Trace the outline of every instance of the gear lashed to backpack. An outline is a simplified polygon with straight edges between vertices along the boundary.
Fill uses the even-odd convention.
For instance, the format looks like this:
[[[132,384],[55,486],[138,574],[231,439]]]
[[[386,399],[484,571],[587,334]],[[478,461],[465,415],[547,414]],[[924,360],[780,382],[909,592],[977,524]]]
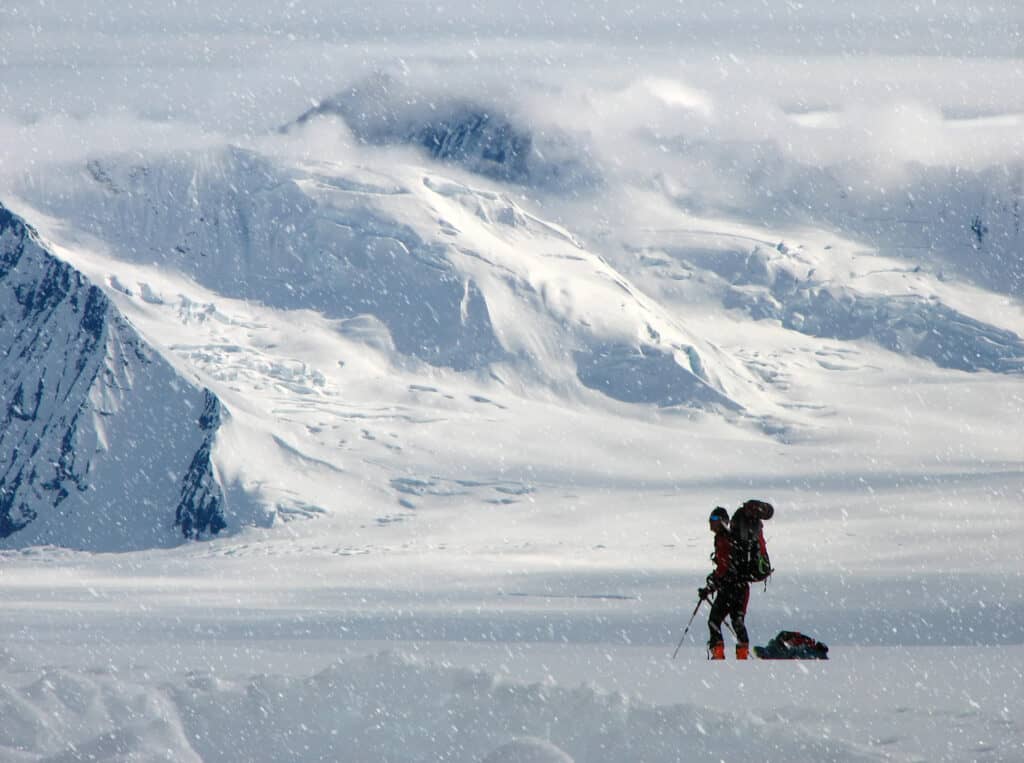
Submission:
[[[732,547],[730,555],[730,575],[739,582],[757,582],[766,581],[773,571],[767,551],[762,542],[762,520],[771,519],[774,514],[774,507],[767,502],[756,500],[748,500],[735,512],[729,525]]]

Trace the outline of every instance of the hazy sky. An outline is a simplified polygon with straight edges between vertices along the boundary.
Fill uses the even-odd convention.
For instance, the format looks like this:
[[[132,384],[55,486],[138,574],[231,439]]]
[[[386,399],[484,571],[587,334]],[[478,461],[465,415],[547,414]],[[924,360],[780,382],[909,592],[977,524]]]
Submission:
[[[125,108],[156,118],[185,115],[198,120],[221,104],[229,106],[211,122],[222,125],[226,113],[249,109],[245,120],[253,122],[255,113],[326,95],[318,89],[341,85],[354,68],[405,59],[411,67],[432,60],[487,64],[491,70],[581,66],[573,75],[581,79],[643,68],[653,63],[662,67],[720,61],[719,73],[747,80],[736,59],[752,64],[759,56],[782,58],[793,64],[777,84],[798,88],[809,79],[841,89],[846,78],[834,65],[819,73],[817,59],[838,57],[847,67],[857,68],[864,56],[907,56],[989,58],[1016,63],[1009,75],[989,80],[1004,105],[1022,90],[1024,4],[1006,1],[982,6],[956,1],[897,3],[878,0],[811,2],[662,0],[633,4],[612,0],[563,1],[525,0],[295,0],[282,2],[181,0],[119,0],[88,5],[76,0],[17,0],[6,4],[0,25],[1,115],[22,120],[60,112],[76,115]]]
[[[0,171],[97,152],[201,145],[224,140],[257,139],[372,70],[387,70],[415,91],[489,98],[539,125],[558,126],[608,154],[641,157],[629,136],[641,132],[666,141],[770,142],[800,162],[827,163],[865,157],[890,165],[893,159],[934,163],[992,163],[1021,157],[1024,107],[1023,3],[1003,2],[984,7],[962,2],[695,2],[542,2],[538,0],[283,1],[119,0],[89,7],[77,0],[6,3],[0,26]]]
[[[581,38],[673,41],[749,42],[751,46],[775,51],[794,42],[805,50],[843,49],[847,52],[921,52],[1003,56],[1020,54],[1020,25],[1024,16],[1019,3],[1005,2],[978,4],[956,0],[924,0],[909,3],[880,0],[781,2],[762,0],[663,0],[630,3],[619,0],[333,0],[293,0],[279,3],[262,0],[225,0],[215,3],[198,0],[118,0],[90,7],[76,0],[17,1],[5,4],[5,25],[21,30],[37,27],[41,33],[134,35],[219,34],[249,33],[261,36],[278,33],[328,41],[392,37],[421,39],[442,37]]]

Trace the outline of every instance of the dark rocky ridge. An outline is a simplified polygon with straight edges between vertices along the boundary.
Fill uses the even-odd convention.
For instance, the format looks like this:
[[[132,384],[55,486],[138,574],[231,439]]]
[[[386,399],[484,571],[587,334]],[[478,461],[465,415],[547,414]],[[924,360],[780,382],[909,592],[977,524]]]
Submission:
[[[597,187],[601,183],[600,173],[583,146],[573,144],[569,137],[552,130],[538,130],[495,104],[487,104],[462,97],[412,92],[391,77],[377,73],[324,100],[298,117],[295,124],[302,125],[322,116],[341,116],[358,140],[373,145],[410,145],[422,148],[432,159],[457,165],[495,180],[567,191],[576,191]]]
[[[48,252],[30,227],[0,204],[0,412],[0,546],[49,543],[93,550],[115,550],[173,543],[218,532],[226,526],[222,491],[213,476],[209,455],[219,422],[219,401],[209,392],[188,386],[142,340],[102,292],[78,271]]]

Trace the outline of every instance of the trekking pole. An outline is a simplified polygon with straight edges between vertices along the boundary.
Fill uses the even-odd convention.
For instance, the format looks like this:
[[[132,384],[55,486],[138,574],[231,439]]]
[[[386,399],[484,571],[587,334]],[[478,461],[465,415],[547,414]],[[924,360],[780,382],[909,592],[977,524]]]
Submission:
[[[683,643],[695,617],[701,605],[705,601],[705,597],[701,597],[698,602],[685,629],[684,630],[681,638],[672,655],[672,659],[675,659]]]

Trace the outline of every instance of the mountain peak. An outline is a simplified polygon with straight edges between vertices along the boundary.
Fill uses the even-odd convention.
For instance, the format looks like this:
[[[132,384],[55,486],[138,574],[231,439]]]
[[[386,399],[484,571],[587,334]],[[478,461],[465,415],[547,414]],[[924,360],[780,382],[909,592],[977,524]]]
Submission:
[[[375,72],[321,102],[298,117],[285,131],[325,116],[340,116],[358,140],[371,145],[410,145],[423,150],[432,160],[455,165],[493,180],[562,190],[592,188],[600,182],[599,173],[584,151],[559,130],[552,128],[539,132],[499,104],[445,93],[416,90],[384,72]]]

